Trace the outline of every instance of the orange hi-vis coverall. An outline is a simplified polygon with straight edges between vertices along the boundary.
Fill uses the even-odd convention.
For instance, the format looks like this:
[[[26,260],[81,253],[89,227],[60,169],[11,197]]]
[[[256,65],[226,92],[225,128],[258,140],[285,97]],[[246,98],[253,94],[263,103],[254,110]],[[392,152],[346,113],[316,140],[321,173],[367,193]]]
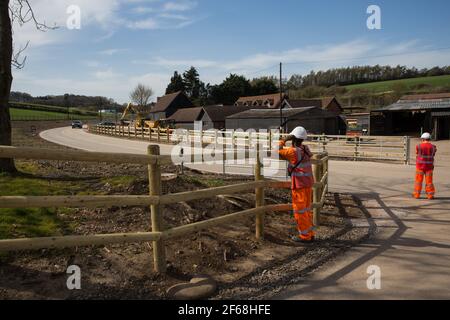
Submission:
[[[289,169],[291,173],[292,185],[291,184],[294,216],[297,223],[297,227],[300,239],[307,241],[313,239],[315,229],[313,224],[312,203],[312,189],[314,182],[311,163],[310,161],[312,154],[307,146],[285,148],[285,142],[280,140],[280,146],[279,155],[285,160],[289,161]]]
[[[417,158],[416,163],[416,174],[414,196],[416,199],[420,198],[424,177],[425,177],[427,199],[433,199],[435,195],[435,188],[433,182],[434,159],[437,151],[437,147],[429,142],[427,141],[417,146],[416,149]]]

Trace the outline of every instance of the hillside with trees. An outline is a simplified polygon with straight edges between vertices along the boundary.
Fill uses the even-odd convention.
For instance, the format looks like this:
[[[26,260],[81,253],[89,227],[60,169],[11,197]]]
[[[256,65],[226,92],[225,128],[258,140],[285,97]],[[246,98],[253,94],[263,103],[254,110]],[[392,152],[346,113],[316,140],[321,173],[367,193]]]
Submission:
[[[450,75],[450,66],[440,67],[437,66],[430,69],[425,68],[420,70],[399,65],[395,67],[375,65],[376,66],[356,66],[344,68],[339,68],[322,71],[312,71],[307,75],[303,75],[294,74],[287,83],[288,89],[299,89],[311,86],[320,86],[324,87],[339,86],[343,86],[375,82],[415,78],[440,76],[445,75]]]
[[[33,104],[71,108],[76,108],[88,111],[96,111],[106,109],[122,108],[122,106],[118,104],[112,99],[100,96],[89,96],[68,94],[60,95],[51,95],[34,97],[28,93],[18,92],[11,92],[9,101],[12,102],[28,103]]]

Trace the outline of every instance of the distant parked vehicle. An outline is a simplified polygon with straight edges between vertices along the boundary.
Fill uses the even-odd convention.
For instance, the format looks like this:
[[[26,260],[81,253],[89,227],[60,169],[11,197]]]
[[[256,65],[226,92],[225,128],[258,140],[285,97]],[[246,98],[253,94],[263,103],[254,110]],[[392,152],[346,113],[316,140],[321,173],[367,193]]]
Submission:
[[[103,121],[101,122],[97,125],[104,126],[116,126],[116,123],[109,121]]]
[[[77,120],[76,120],[72,122],[72,129],[76,129],[77,128],[82,129],[83,127],[83,123],[81,121]]]

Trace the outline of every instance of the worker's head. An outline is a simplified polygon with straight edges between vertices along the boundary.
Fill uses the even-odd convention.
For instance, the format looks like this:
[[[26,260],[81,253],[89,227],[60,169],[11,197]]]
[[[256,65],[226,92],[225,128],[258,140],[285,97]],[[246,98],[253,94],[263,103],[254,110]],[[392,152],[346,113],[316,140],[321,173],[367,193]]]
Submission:
[[[308,136],[306,129],[302,127],[296,127],[290,134],[292,137],[293,135],[293,145],[298,146],[300,146],[303,142],[303,141],[307,140]]]
[[[421,137],[422,141],[431,141],[431,137],[432,138],[430,133],[424,133]]]
[[[300,147],[302,144],[304,140],[302,139],[298,139],[295,137],[293,137],[292,142],[293,146],[295,146]]]

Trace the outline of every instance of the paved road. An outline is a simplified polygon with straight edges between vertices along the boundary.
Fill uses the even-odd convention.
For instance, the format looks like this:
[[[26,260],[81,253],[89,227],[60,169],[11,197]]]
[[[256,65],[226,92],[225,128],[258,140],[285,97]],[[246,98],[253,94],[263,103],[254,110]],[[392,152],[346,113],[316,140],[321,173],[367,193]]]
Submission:
[[[377,236],[368,242],[354,248],[334,261],[327,264],[304,281],[293,285],[275,297],[279,299],[450,299],[450,164],[445,157],[439,157],[440,162],[435,172],[436,187],[438,191],[437,199],[433,201],[412,199],[410,196],[413,186],[414,167],[410,166],[363,162],[330,161],[330,192],[353,193],[362,199],[362,209],[366,212],[367,220],[356,223],[378,229]],[[64,128],[58,128],[41,133],[43,138],[58,144],[91,151],[144,153],[149,143],[91,135],[83,131]],[[381,271],[381,290],[368,290],[367,283],[369,266],[378,266]],[[442,155],[450,155],[450,142],[441,142],[438,147]],[[171,146],[161,145],[162,153],[169,154]],[[220,171],[221,166],[210,166],[209,169]],[[240,170],[245,173],[248,168]]]

